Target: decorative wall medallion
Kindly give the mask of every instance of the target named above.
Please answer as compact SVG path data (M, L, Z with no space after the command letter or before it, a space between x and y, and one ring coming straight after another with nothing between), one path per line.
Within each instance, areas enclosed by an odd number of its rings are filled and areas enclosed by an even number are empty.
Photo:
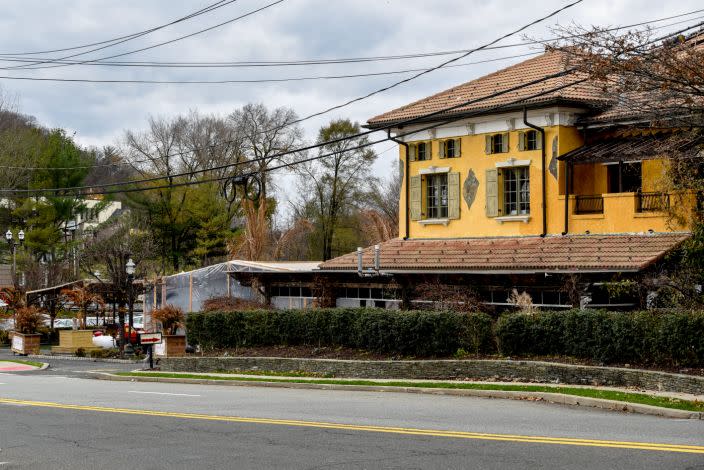
M479 182L474 172L470 169L464 182L463 187L463 197L468 207L471 208L476 196L479 185Z

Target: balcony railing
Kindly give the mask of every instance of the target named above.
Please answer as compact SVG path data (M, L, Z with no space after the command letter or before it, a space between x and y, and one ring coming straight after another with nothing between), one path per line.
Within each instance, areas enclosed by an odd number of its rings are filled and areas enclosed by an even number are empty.
M604 201L602 195L577 195L575 198L575 214L600 214L604 212Z
M668 210L670 206L670 199L669 194L658 192L637 192L635 195L636 212L640 213L647 212L662 212Z

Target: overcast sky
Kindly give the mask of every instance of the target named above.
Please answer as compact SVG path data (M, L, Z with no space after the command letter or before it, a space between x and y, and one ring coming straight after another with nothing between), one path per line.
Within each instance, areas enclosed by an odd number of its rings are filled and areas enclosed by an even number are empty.
M286 0L259 13L195 37L114 60L145 61L220 61L325 59L419 53L472 48L481 45L570 2L559 0L545 0L529 2L486 0ZM290 106L302 117L367 93L411 74L376 77L260 84L157 85L61 83L0 79L4 92L17 96L21 111L34 116L47 127L62 127L74 132L78 142L85 145L114 145L127 129L144 128L148 115L170 116L196 109L202 112L227 113L249 102L261 102L269 107ZM48 50L101 41L148 29L188 14L214 2L206 0L3 0L3 13L0 17L0 53L7 54ZM17 77L168 80L216 80L281 78L393 71L434 66L450 57L316 66L202 69L133 68L80 65L39 70L1 70L0 75ZM304 123L307 139L314 140L318 128L332 118L343 117L362 122L375 115L524 59L515 58L440 70L379 95ZM572 22L584 25L622 25L661 18L704 8L700 0L666 2L651 0L588 0L531 29L525 34L537 38L551 37L549 27ZM114 47L87 55L80 59L104 57L152 45L214 25L267 5L275 0L239 0L223 8ZM535 47L522 46L477 53L461 62L472 62L535 52ZM377 172L387 174L397 154L389 150L379 157ZM684 20L702 21L704 11L691 16L652 25L661 26ZM504 44L521 42L523 35L506 40ZM54 53L40 57L62 57L70 53ZM392 147L387 143L378 146L379 153ZM671 31L683 25L672 25L659 31ZM4 67L18 64L3 62Z

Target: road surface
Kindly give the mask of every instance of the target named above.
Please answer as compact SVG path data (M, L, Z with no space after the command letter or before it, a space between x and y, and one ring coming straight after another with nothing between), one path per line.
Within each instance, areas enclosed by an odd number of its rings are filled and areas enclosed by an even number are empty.
M395 393L381 393L101 381L86 379L86 362L72 370L62 363L54 371L0 374L0 469L139 469L282 468L300 469L335 468L355 469L392 468L596 468L635 468L704 469L704 420L676 420L535 402ZM122 365L92 363L93 368L126 367Z

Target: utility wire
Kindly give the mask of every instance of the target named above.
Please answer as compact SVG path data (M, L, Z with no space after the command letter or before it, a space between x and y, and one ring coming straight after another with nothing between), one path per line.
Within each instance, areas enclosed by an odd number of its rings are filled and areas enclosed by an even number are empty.
M470 50L455 58L451 59L429 69L427 69L413 76L394 83L363 96L350 100L345 103L334 106L293 121L285 125L262 131L261 134L269 132L274 132L284 128L327 113L341 108L353 103L361 101L377 94L388 90L426 74L446 66L471 54L477 51L482 50L497 43L504 39L517 34L523 31L531 26L550 18L567 9L582 2L584 0L578 0L548 14L496 39L477 48ZM182 152L173 154L173 156L186 154L199 149L190 149L190 152ZM232 143L232 141L228 141L218 144L221 145Z
M94 46L112 43L125 39L135 38L187 20L204 14L231 3L238 0L231 0L226 2L222 0L182 17L165 24L159 25L146 30L141 31L103 41L65 48L40 51L26 52L0 53L0 56L12 56L35 55L83 49ZM46 59L37 59L41 61ZM219 5L224 3L224 5Z
M72 65L110 66L125 67L167 67L182 68L263 67L296 66L325 65L411 59L460 54L468 51L469 49L441 51L423 53L381 56L322 59L305 59L293 61L243 61L221 62L168 62L146 61L108 61L90 62L48 58L34 59L13 57L21 54L0 54L0 61L19 62L32 62L36 60L41 60L50 63L58 63ZM676 15L605 29L606 32L619 30L651 24L704 12L704 8ZM553 38L486 47L485 50L490 50L542 44L559 39L567 39L586 35L587 33L566 36L562 38ZM680 24L702 18L697 17L660 26L652 29L660 29Z
M266 159L279 158L289 155L300 153L337 143L360 138L378 132L391 128L391 124L380 129L368 130L353 135L327 141L263 157L197 170L169 175L129 181L111 183L100 185L76 186L69 188L5 189L0 189L0 193L13 193L17 194L28 193L34 194L68 192L110 187L115 187L146 183L182 177L192 177L197 174L226 169L249 164ZM510 93L557 78L563 77L573 72L574 68L546 76L491 94L462 102L457 104L419 117L407 119L393 124L394 127L411 124L473 104ZM530 96L520 98L509 104L520 103L582 82L587 79L574 82L551 89L542 91ZM495 108L490 107L470 114L484 113ZM467 114L461 117L448 120L449 123L461 119L467 119ZM415 130L404 135L412 134L420 131ZM498 105L499 109L508 105ZM389 139L387 138L375 143L383 142ZM432 127L439 125L435 123ZM94 194L103 194L99 192Z
M224 181L231 178L230 175L206 179L172 183L156 186L137 188L128 188L112 190L106 190L91 192L83 192L75 191L79 188L66 188L65 194L77 197L137 192L162 189L169 189ZM514 106L528 99L532 99L585 82L586 78L566 84L519 99L513 102L488 108L492 111L498 111L507 107ZM411 135L443 125L458 121L487 111L483 110L474 113L469 116L465 116L449 119L439 123L434 123L421 128L395 135L397 138ZM329 157L337 154L337 152L323 154L289 163L285 163L266 169L265 172L270 172ZM361 149L388 141L388 137L379 140L368 142L345 150L350 151ZM256 176L259 171L252 171L237 176ZM170 179L176 176L162 177L158 180ZM239 164L250 163L255 160L250 160ZM345 140L349 140L357 137L353 136ZM328 145L327 142L318 146ZM0 190L1 193L8 190Z
M166 41L161 42L153 45L121 53L94 59L89 59L73 64L60 64L32 67L29 65L37 65L47 63L51 63L51 61L37 62L37 64L29 64L20 66L6 67L0 67L0 70L5 70L28 69L33 70L51 68L65 67L71 65L80 65L125 56L152 49L177 42L189 38L193 37L248 17L272 7L285 1L286 0L276 0L276 1L236 17L201 30ZM83 53L75 55L83 55ZM68 58L72 56L62 58Z
M250 160L182 173L138 180L97 185L59 188L17 189L0 189L0 193L9 193L16 194L27 193L40 194L46 192L75 194L80 196L149 190L201 184L229 179L230 175L210 179L190 181L181 183L173 183L163 186L143 188L130 188L107 191L90 192L79 194L82 190L140 184L187 176L192 177L197 174L244 165L263 160L263 158L255 158ZM318 148L336 143L359 138L377 132L425 120L466 106L509 93L556 78L562 77L574 72L577 68L572 68L550 75L498 92L475 99L470 100L421 116L393 123L378 129L365 131L357 134L267 156L266 159L277 158ZM535 98L586 82L589 78L584 78L564 84L549 90L544 90L533 95L522 97L510 103L486 108L470 113L465 113L459 117L449 119L439 124L435 123L420 129L397 135L399 137L410 135L445 124L468 118L478 114L482 114L525 102ZM331 153L269 168L265 171L271 171L327 157L335 154ZM685 29L647 42L646 45L678 35L689 29ZM390 140L388 138L365 144L357 148L362 148ZM248 175L257 174L253 172Z
M307 81L348 79L353 78L365 78L412 73L427 70L424 68L411 69L340 75L328 75L297 77L258 79L212 80L132 80L110 79L88 79L66 78L51 78L16 76L0 76L1 80L43 81L56 82L83 83L141 84L180 84L184 85L205 84L249 84L272 83ZM531 52L528 53L502 57L480 61L449 65L444 68L453 68L505 60L515 58L527 57L542 54L542 52Z
M221 0L202 9L166 24L147 30L113 41L106 45L86 51L77 53L63 57L57 60L70 59L108 48L130 41L175 24L182 22L223 7L238 0L230 0L225 2ZM41 64L53 63L54 59L32 59L35 61L28 64L9 67L2 67L1 69L9 70L20 69L38 69L43 67L32 67Z

